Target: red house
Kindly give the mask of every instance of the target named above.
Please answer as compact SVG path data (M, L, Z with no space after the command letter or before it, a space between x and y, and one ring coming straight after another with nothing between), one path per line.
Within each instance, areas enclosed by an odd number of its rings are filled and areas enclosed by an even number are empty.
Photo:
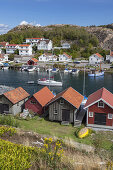
M27 63L29 65L37 65L38 61L36 58L34 58L30 59Z
M106 128L113 129L113 94L106 89L104 88L102 88L98 90L89 96L84 109L87 109L87 126L94 127L102 128Z
M47 88L49 87L45 87L43 88L32 96L32 97L29 98L25 104L25 109L31 110L35 113L38 114L42 114L44 112L45 106L54 96L52 92Z

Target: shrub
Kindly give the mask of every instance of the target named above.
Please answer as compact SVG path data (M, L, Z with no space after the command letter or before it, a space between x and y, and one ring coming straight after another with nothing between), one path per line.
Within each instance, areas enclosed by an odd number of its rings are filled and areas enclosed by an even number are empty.
M0 129L0 136L3 136L7 134L10 136L14 135L16 133L16 129L11 127L9 127L1 126Z
M2 115L1 117L0 115L0 124L3 125L7 125L15 127L18 127L19 125L19 123L13 118L15 117Z

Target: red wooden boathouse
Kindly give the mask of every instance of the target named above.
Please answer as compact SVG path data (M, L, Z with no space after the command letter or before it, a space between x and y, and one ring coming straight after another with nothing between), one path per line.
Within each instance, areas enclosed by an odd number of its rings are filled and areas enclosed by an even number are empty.
M102 88L98 90L89 96L87 101L85 105L85 109L87 109L87 126L101 128L106 128L113 129L113 94L111 92L104 88Z

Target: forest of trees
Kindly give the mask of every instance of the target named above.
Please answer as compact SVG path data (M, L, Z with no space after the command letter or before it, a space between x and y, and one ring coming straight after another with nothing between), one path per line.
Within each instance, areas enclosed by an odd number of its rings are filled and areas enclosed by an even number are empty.
M98 52L102 55L103 53L104 57L108 52L99 48L99 42L96 36L88 33L83 27L80 27L68 25L63 25L65 26L56 26L40 27L38 28L36 27L14 31L13 30L8 32L7 34L1 35L0 36L0 41L5 41L10 43L11 44L20 44L24 42L26 38L30 38L43 37L49 39L53 41L53 45L54 47L59 46L61 46L61 42L68 42L71 44L71 48L67 50L54 50L55 54L61 53L65 51L66 52L70 55L72 55L73 59L78 57L82 57L87 58L92 54L96 52ZM40 52L36 51L38 55L38 53Z

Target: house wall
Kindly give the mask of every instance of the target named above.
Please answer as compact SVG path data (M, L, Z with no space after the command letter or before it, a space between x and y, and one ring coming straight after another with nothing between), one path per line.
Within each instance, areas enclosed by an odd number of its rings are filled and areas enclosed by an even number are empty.
M112 126L113 124L113 119L108 119L108 114L110 114L108 113L113 114L113 109L108 106L108 105L104 103L104 108L102 108L98 107L98 103L97 103L93 105L88 108L88 116L87 114L88 118L88 122L86 123L90 124L94 124L95 114L96 113L106 113L107 117L106 115L106 126ZM89 112L93 112L93 117L89 117Z
M57 121L62 121L62 109L65 109L70 110L70 123L73 123L74 121L74 111L76 110L71 104L64 100L64 104L60 104L60 99L59 99L53 103L49 105L49 120L54 121L54 120ZM57 114L54 114L54 109L58 110L57 111Z
M92 64L97 64L104 61L104 58L100 58L96 55L95 54L89 57L89 63Z
M25 104L25 109L31 110L35 113L42 114L43 110L42 106L38 103L36 99L32 96L32 97L27 100ZM32 104L31 101L36 102L36 104Z
M9 113L15 115L23 111L24 107L24 103L29 99L27 98L15 104L12 104L5 96L1 96L3 97L1 98L0 103L4 104L8 104L9 106Z

